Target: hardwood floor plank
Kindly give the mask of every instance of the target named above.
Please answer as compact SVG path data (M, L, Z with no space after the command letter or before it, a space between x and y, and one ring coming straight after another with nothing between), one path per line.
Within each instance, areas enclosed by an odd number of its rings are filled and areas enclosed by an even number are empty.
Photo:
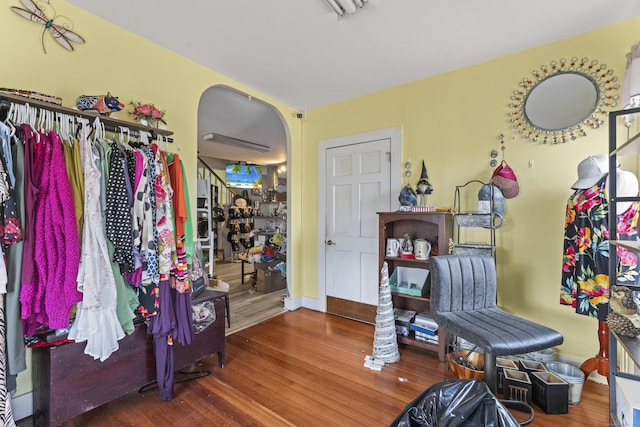
M284 291L277 291L265 294L256 292L252 285L252 281L250 276L245 276L244 284L242 282L241 269L242 263L226 262L222 262L215 265L215 274L224 281L229 284L229 294L231 325L226 331L226 335L231 334L274 316L285 312L283 297ZM245 266L245 271L253 271L253 267L249 264Z
M365 356L372 351L374 326L305 309L285 313L226 337L226 364L224 368L217 367L217 356L208 356L198 363L199 368L211 370L211 376L175 385L175 398L170 401L160 401L156 389L143 394L131 393L65 423L64 427L150 426L163 425L191 427L222 426L343 426L347 425L388 426L414 398L431 385L453 377L444 363L439 362L436 354L411 347L400 347L401 361L383 367L381 373L363 367ZM535 406L534 426L597 427L608 425L608 386L585 381L580 403L570 407L567 415L548 415ZM17 423L22 427L32 427L28 419Z

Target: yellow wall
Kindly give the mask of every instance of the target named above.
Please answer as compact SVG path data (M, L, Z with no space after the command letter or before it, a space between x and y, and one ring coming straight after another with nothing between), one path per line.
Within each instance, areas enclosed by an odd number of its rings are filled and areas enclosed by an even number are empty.
M45 37L47 54L43 53L40 41L43 26L27 21L8 9L9 5L0 14L0 50L4 59L0 86L41 92L62 97L64 106L74 107L78 95L100 95L109 91L127 105L131 99L151 103L166 111L166 118L175 142L167 149L179 152L188 175L190 193L195 195L197 162L197 112L201 94L210 86L218 84L228 85L273 105L279 111L286 122L291 142L290 156L292 163L299 162L300 150L300 124L291 108L247 87L119 28L62 0L58 0L55 5L57 14L69 17L74 23L76 31L86 39L86 45L76 45L75 52L68 52L56 43L48 33ZM288 204L291 220L292 236L301 236L299 198L299 168L290 167L291 182L289 186L292 197ZM298 264L299 240L294 237L289 241L292 263L288 269L293 285L292 296L300 295ZM28 375L19 375L18 395L30 391L31 387ZM130 121L129 115L123 111L112 116ZM195 213L195 197L191 197L193 213Z
M420 173L421 160L425 160L434 193L428 197L430 204L449 207L453 205L455 187L473 179L488 181L491 175L489 151L500 148L499 135L505 134L505 157L517 175L521 190L517 197L507 201L506 224L497 231L499 282L499 303L507 310L557 329L565 336L565 342L559 351L580 361L594 356L598 349L596 320L574 314L570 308L559 304L565 208L572 184L577 178L577 164L588 155L608 152L608 136L606 126L572 142L550 146L526 141L514 135L506 117L510 97L522 78L531 76L531 71L560 58L587 57L605 64L623 81L625 54L637 40L637 30L640 18L624 23L430 78L309 111L304 131L305 138L302 167L305 171L303 186L308 189L303 195L304 230L317 230L317 174L317 143L321 140L396 126L402 129L402 157L395 162L413 161L413 177L402 181L414 186ZM317 246L313 239L305 239L303 258L304 296L315 297L318 291Z

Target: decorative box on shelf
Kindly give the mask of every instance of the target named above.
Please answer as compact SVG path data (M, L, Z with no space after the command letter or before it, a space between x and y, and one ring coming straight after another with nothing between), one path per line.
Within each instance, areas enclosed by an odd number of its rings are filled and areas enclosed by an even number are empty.
M503 369L504 377L504 398L508 400L516 400L532 404L532 384L530 379L528 373L509 369Z
M544 363L537 361L523 359L519 359L519 363L521 367L520 371L521 370L528 373L544 371L548 371L547 370L545 366Z
M496 390L498 394L504 394L504 369L518 370L518 364L513 360L506 358L496 357L497 384L497 388Z
M569 399L569 384L565 381L552 373L547 371L530 372L530 377L533 389L533 394L532 398L534 403L540 407L546 414L564 414L568 413Z
M392 274L389 280L391 291L404 294L416 296L424 296L429 293L428 279L429 275L429 270L417 268L403 267L397 267Z

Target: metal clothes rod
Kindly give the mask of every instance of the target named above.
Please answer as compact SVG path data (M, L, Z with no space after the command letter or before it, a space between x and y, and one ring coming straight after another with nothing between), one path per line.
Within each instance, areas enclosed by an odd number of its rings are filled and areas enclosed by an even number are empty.
M73 116L78 116L93 121L97 116L105 126L105 130L112 132L120 132L120 127L129 128L132 135L138 136L140 131L144 131L151 134L151 138L155 140L159 134L167 142L173 142L173 138L167 137L173 134L173 132L122 120L85 111L70 108L38 100L10 94L0 93L0 111L6 113L10 107L11 103L24 104L43 109Z

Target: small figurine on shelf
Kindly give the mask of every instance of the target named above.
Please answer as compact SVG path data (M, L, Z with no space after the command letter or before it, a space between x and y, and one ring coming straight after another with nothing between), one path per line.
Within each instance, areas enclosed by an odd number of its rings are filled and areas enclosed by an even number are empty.
M401 191L399 197L399 201L401 206L399 211L411 211L416 204L416 195L410 185L406 185Z
M606 319L610 330L621 336L636 337L640 335L640 329L635 325L640 324L640 316L638 316L638 308L634 300L631 289L625 286L615 285L610 292L610 302L609 300L610 312Z
M428 176L424 160L422 162L422 170L420 179L418 181L416 188L416 192L418 196L418 206L427 206L427 200L426 196L432 193L433 188L428 179Z
M76 101L77 110L88 111L94 111L101 115L108 116L113 112L119 111L124 108L124 104L119 101L117 97L112 96L108 91L106 95L96 96L91 96L83 95L78 97Z
M413 259L415 258L413 242L410 235L406 233L401 240L400 257L403 258L408 258Z

